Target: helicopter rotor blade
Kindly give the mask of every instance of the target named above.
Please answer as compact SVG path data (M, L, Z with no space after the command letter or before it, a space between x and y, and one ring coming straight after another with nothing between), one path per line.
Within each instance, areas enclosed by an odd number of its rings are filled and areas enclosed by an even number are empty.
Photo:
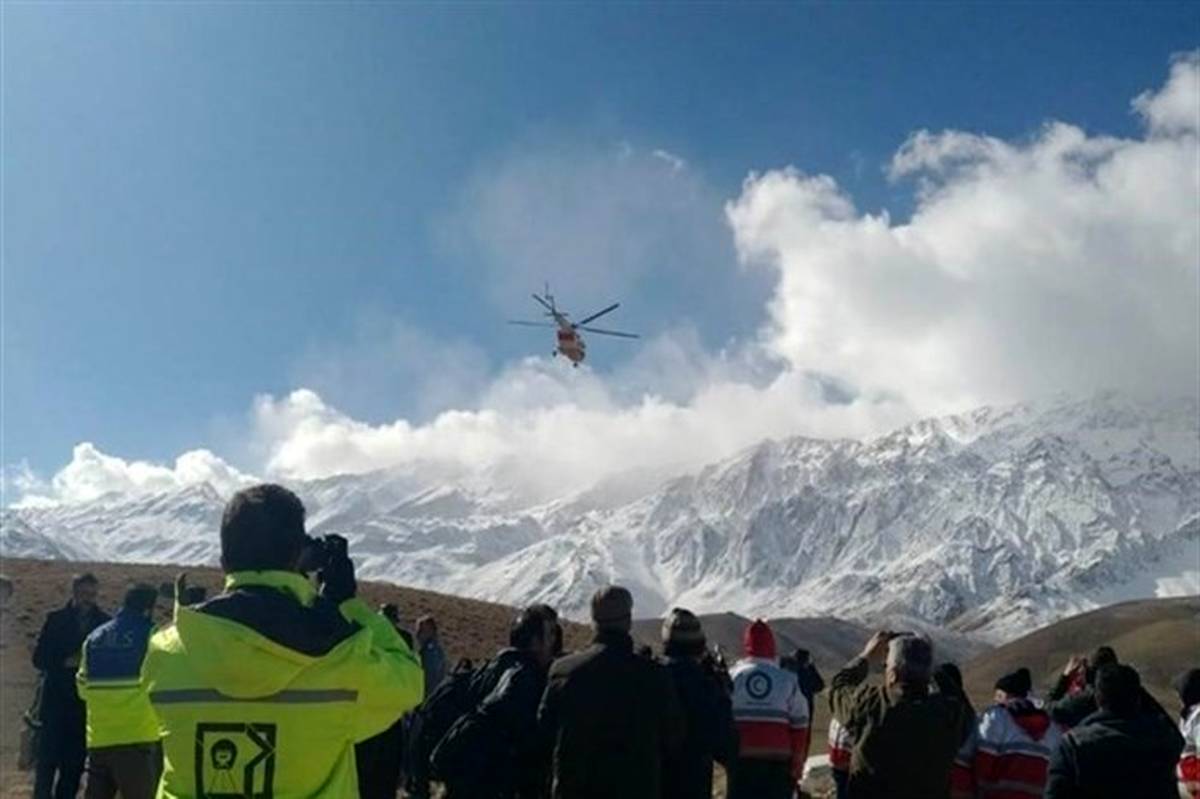
M554 306L541 296L540 296L535 293L531 295L531 296L551 313L556 313Z
M515 320L507 320L508 324L513 325L544 328L555 328L559 326L554 323L537 321Z
M576 328L594 334L606 335L631 339L637 339L641 337L638 334L602 329L576 325Z
M604 315L609 313L619 307L620 303L615 303L581 320L575 324L577 327L586 324L599 318Z

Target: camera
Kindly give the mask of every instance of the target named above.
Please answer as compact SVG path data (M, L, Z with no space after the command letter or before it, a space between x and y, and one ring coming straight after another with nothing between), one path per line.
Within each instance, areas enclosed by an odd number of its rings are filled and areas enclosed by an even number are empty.
M319 537L309 537L302 550L299 565L299 570L306 574L326 569L330 564L339 560L348 558L348 547L346 539L339 535L331 534Z

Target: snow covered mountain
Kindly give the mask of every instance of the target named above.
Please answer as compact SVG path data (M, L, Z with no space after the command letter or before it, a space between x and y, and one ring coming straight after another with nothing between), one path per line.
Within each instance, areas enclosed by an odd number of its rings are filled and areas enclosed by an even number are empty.
M345 533L363 575L513 604L545 600L580 616L594 588L615 580L634 590L640 615L658 614L676 603L702 610L778 616L823 615L948 628L999 641L1070 614L1121 599L1200 593L1200 405L1193 399L1146 402L1108 393L1086 400L1023 404L919 422L870 441L795 439L768 442L698 471L632 490L628 479L544 504L525 506L510 495L487 491L485 479L469 485L427 485L411 472L341 476L293 485L306 501L313 531ZM167 494L102 498L86 504L4 510L0 516L4 555L168 563L214 563L218 552L216 531L224 498L206 484Z

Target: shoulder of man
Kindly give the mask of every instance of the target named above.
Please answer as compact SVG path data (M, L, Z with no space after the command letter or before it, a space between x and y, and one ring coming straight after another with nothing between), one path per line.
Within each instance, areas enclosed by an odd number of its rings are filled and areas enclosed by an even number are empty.
M882 686L869 683L864 683L853 687L849 692L846 701L850 707L852 714L860 719L874 715L881 715L889 705L887 693Z
M45 616L44 625L48 627L61 625L64 621L69 621L73 612L69 604L49 611Z
M108 631L120 626L122 620L118 619L110 619L95 627L86 635L85 642L90 642L101 637Z
M557 678L561 679L575 672L581 667L586 665L600 656L603 650L599 645L593 644L584 649L562 657L555 660L550 669L550 675L551 679Z
M248 586L232 592L223 593L191 609L195 612L237 623L247 627L275 643L306 655L318 657L327 653L361 629L359 625L346 619L333 602L319 596L311 606L305 606L289 594L269 587Z

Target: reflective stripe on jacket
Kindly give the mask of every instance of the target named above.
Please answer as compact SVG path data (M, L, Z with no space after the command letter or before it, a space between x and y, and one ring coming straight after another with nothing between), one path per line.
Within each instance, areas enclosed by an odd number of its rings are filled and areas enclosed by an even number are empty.
M141 678L141 671L153 625L152 621L144 615L122 610L111 620L94 630L86 639L82 648L81 662L76 678L79 695L86 704L87 748L92 749L118 745L156 742L159 737L159 726Z
M424 682L420 663L387 619L372 612L361 600L351 599L336 607L318 596L303 575L281 572L241 572L228 576L225 593L197 607L175 607L175 623L153 635L143 672L151 700L164 730L165 767L159 799L220 794L288 799L303 797L351 797L358 793L353 745L385 730L421 700Z
M739 757L751 759L784 760L791 762L793 775L800 778L809 747L810 714L807 702L800 690L794 673L779 666L773 659L750 657L736 663L730 673L734 686L732 698L733 714L739 735Z
M1181 755L1178 767L1178 774L1181 794L1196 799L1200 799L1200 705L1191 708L1189 715L1181 722L1181 732L1184 738L1184 748Z
M829 760L831 769L842 772L848 772L850 767L851 754L853 746L853 739L849 733L835 718L831 718L828 733L828 740Z

